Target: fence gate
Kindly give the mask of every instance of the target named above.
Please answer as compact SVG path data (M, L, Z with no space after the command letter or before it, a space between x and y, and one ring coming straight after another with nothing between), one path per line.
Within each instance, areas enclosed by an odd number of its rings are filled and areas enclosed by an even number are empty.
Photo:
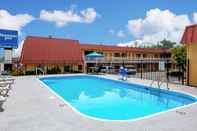
M138 59L132 60L128 63L126 63L124 62L125 67L129 66L131 63L136 69L136 74L135 74L128 76L131 77L143 79L153 80L157 81L161 81L178 84L186 84L186 80L185 65L183 65L179 67L176 66L176 62L175 64L171 59L167 58L161 58L157 59L153 58L155 59Z

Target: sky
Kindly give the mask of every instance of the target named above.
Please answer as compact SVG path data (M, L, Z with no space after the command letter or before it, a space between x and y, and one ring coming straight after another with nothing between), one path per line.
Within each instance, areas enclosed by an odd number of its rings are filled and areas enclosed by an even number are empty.
M163 39L167 39L178 43L186 26L197 23L197 2L194 0L1 0L0 5L0 28L5 29L19 30L19 49L15 52L20 53L23 42L26 36L49 36L60 38L74 39L78 40L82 43L95 44L106 44L124 46L133 46L136 42L139 44L156 44Z

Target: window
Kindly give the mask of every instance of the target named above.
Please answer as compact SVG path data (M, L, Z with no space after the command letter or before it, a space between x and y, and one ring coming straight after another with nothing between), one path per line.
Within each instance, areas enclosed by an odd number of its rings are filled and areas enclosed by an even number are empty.
M155 54L155 58L158 58L158 54Z
M145 54L143 54L143 58L146 58L148 56Z
M120 57L120 53L115 53L114 56L116 57Z
M126 53L122 53L122 57L127 57L127 54Z
M141 56L141 54L136 54L137 58L140 58Z
M82 65L78 65L78 70L82 70Z

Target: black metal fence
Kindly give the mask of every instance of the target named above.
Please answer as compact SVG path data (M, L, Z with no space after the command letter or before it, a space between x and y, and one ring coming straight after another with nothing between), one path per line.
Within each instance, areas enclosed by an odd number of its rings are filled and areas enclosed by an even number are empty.
M110 73L118 73L120 66L124 66L126 68L131 72L128 76L132 78L149 79L147 80L162 81L172 83L181 84L185 84L187 83L186 79L186 75L185 70L186 72L185 66L186 68L185 64L178 67L177 68L177 64L173 62L170 58L140 58L136 59L119 59L111 61L109 60L100 60L102 61L97 60L95 65L100 66L110 67L115 70L107 72ZM95 62L91 61L90 61L89 65L93 66Z
M139 59L137 63L136 64L136 60L132 62L132 59L131 62L136 68L136 73L134 73L128 76L130 77L144 79L152 80L157 81L161 81L178 84L186 84L186 72L185 65L180 65L182 66L177 67L177 64L175 63L170 59ZM124 62L125 67L127 67L127 66ZM128 69L129 71L129 68Z

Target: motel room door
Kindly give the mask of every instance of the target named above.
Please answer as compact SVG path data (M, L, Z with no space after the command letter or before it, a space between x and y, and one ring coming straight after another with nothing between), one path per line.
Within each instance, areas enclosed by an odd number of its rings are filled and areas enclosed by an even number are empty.
M68 73L71 72L71 66L69 65L65 65L64 68L64 73Z

